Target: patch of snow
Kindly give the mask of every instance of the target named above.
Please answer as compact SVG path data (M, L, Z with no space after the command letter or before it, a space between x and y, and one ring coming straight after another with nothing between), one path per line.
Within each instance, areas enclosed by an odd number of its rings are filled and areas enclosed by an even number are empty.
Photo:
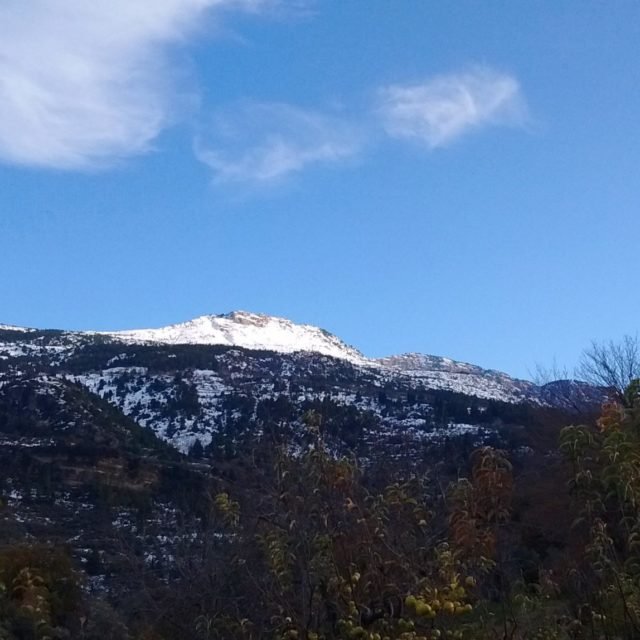
M410 353L378 359L377 363L388 371L405 376L421 384L427 389L445 390L485 399L513 403L528 401L537 404L541 404L538 387L529 381L515 379L504 373L492 370L487 370L478 366L441 357L415 353Z
M24 333L36 331L34 329L17 326L4 324L0 324L0 330L14 331Z

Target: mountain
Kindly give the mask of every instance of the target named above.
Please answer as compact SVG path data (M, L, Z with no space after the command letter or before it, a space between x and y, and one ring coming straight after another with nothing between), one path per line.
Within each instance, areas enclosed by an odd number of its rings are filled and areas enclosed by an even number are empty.
M181 572L180 558L203 558L211 543L202 533L212 516L212 496L231 487L254 495L262 485L263 474L284 450L296 461L304 451L316 451L319 436L330 455L350 457L373 478L376 472L392 481L416 472L435 473L444 486L466 466L471 452L484 444L506 449L514 463L529 460L535 470L552 457L560 427L576 420L576 411L590 411L602 400L602 391L570 380L540 386L470 364L430 355L406 354L372 360L322 329L264 315L235 312L156 329L107 332L48 330L0 325L0 501L0 534L5 543L44 542L66 547L87 575L87 588L125 603L141 591L131 576L152 574L171 585ZM214 528L214 545L223 540Z
M370 457L384 455L385 447L410 449L418 443L434 446L460 434L479 442L496 436L498 426L533 407L569 410L597 405L602 400L602 391L570 381L543 387L491 370L433 355L407 354L372 360L323 329L275 317L240 311L222 315L211 315L163 328L106 332L89 332L31 329L0 325L0 387L25 376L41 375L82 385L87 391L107 401L140 426L152 431L157 437L185 453L195 446L233 449L286 423L292 431L287 437L302 447L305 434L301 419L308 409L322 413L338 450L346 446Z
M129 343L194 344L235 346L247 349L273 351L284 353L305 352L312 352L350 361L359 364L366 364L367 360L359 351L347 345L331 333L317 327L305 324L296 324L287 319L242 311L237 311L226 314L202 316L189 321L160 328L111 332L101 334Z

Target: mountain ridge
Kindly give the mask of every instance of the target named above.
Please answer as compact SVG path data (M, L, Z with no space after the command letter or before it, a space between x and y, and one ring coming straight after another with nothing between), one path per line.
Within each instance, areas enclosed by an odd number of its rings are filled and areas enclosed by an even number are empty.
M393 451L422 442L437 443L463 435L478 444L496 435L496 422L510 423L524 411L550 408L571 411L597 406L603 398L602 390L572 382L544 386L448 358L415 353L371 359L325 330L272 316L238 311L226 314L205 316L167 327L113 332L24 329L9 327L0 330L0 389L27 376L44 375L77 384L108 402L138 424L184 453L197 444L204 448L236 446L239 439L260 437L263 430L290 424L296 439L305 433L303 416L310 410L322 412L343 443L373 451Z
M366 364L369 360L361 352L344 342L334 334L315 325L296 323L286 318L244 311L233 311L228 313L203 315L187 321L153 329L96 332L96 334L110 336L128 342L154 342L164 344L215 344L261 350L271 350L284 353L294 353L298 351L314 352L351 361L358 364Z
M379 357L370 357L326 329L307 323L297 323L284 317L241 310L237 310L225 313L200 315L188 320L152 328L113 330L78 330L33 328L0 323L0 330L25 333L34 332L55 332L69 335L110 337L130 344L143 344L150 343L172 345L187 344L198 345L219 345L285 353L307 352L316 353L350 361L359 365L388 368L406 372L433 370L461 373L488 373L504 375L514 379L519 379L499 370L485 368L468 362L421 352L406 352ZM257 337L258 332L265 334L261 341Z
M157 328L111 331L80 331L46 330L0 325L0 362L11 362L18 358L28 361L34 358L43 358L51 365L62 366L91 345L112 344L113 357L99 366L105 371L119 364L119 347L181 349L186 346L195 349L238 349L246 351L245 366L250 362L248 352L256 352L259 357L279 357L285 370L308 366L303 363L326 357L333 360L336 365L312 365L338 372L340 362L376 379L375 385L383 389L385 385L400 383L408 388L450 392L510 403L532 403L538 405L564 405L574 386L582 399L599 395L574 381L545 388L530 381L516 378L505 373L445 357L418 353L407 353L378 358L369 358L330 332L310 324L299 324L285 318L244 311L233 311L225 314L199 316L187 321ZM286 365L287 357L294 357L293 361ZM283 380L290 374L282 372Z

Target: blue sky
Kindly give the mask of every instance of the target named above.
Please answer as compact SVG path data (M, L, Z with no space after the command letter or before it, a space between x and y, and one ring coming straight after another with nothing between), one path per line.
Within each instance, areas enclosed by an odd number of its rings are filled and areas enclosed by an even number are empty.
M112 329L158 326L199 315L241 309L274 314L325 327L373 357L412 350L444 355L525 376L536 363L572 365L590 340L615 338L639 330L638 253L640 241L640 5L636 2L428 2L421 0L330 0L313 2L265 0L0 0L0 322L45 327Z

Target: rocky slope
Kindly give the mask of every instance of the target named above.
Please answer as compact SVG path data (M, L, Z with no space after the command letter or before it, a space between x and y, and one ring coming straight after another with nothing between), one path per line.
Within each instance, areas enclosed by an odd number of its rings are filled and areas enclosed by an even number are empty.
M305 411L323 406L326 412L332 413L338 441L375 448L380 442L408 438L414 441L438 442L460 433L480 439L495 430L496 419L501 420L502 405L544 407L583 408L601 401L601 391L570 381L544 387L472 365L430 355L408 354L372 360L326 331L309 325L298 325L286 319L243 312L215 316L205 316L183 323L157 329L110 332L75 332L28 329L0 326L0 386L29 372L79 384L184 453L195 447L228 446L242 435L257 437L276 420L298 426Z

